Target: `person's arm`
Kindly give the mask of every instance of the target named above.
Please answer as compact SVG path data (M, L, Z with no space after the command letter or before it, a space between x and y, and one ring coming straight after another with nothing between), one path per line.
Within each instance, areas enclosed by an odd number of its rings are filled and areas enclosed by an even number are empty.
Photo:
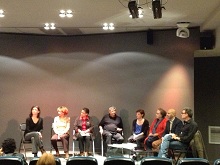
M144 135L147 135L149 132L149 124L148 120L145 119L142 127L142 131Z
M79 123L78 125L79 121L79 116L75 119L74 123L73 128L74 129L76 133L80 132Z
M53 127L53 131L54 129L55 134L60 134L58 127L59 126L58 123L59 118L57 117L54 118Z
M40 122L40 128L38 132L40 132L42 135L43 129L43 118L39 118Z
M92 118L90 116L89 119L90 126L87 128L86 133L92 133L94 128L94 124Z
M104 116L99 124L99 131L102 136L103 133L104 121L105 117L106 116Z
M117 131L120 132L123 130L123 123L121 117L117 116L119 120L119 122L117 126Z

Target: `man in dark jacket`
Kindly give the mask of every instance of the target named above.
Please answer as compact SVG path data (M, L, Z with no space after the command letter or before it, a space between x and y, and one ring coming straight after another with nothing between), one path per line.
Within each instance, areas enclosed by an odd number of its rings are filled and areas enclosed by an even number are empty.
M169 109L167 112L167 116L168 122L167 120L166 127L164 133L163 137L164 136L167 134L173 133L177 135L180 134L181 130L181 129L183 125L182 121L180 119L176 117L176 110L174 109Z

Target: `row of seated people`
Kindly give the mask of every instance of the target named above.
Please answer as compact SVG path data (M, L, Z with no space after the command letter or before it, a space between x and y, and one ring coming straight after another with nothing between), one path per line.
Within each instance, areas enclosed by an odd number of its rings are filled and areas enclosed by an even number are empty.
M157 153L159 151L159 157L168 157L168 149L170 146L174 146L174 148L183 148L187 147L192 139L198 128L197 124L192 119L193 113L190 108L184 108L181 114L183 122L176 117L176 111L173 109L169 109L168 112L159 107L156 112L156 117L152 123L149 128L149 122L144 118L145 114L144 110L140 109L136 110L136 118L132 124L132 135L128 138L128 142L133 142L137 143L137 150L143 147L142 145L144 141L144 149L151 149ZM69 155L69 139L70 135L69 131L70 127L70 119L68 116L68 110L66 106L61 106L57 108L58 115L54 119L53 125L53 129L55 133L51 138L51 143L56 152L56 156L60 155L57 145L57 140L61 140L62 142L65 154L65 158L68 159ZM36 158L39 148L43 155L45 151L43 147L42 137L43 125L43 118L40 117L40 110L39 106L32 106L29 116L26 120L25 140L32 140L32 152ZM76 119L74 123L74 127L75 133L73 139L77 139L79 141L79 145L80 155L88 155L90 144L90 140L93 136L94 125L89 115L89 108L83 108L80 115ZM113 137L117 143L121 143L125 140L122 133L123 129L123 124L122 120L120 116L116 115L116 107L112 106L109 109L109 113L104 116L99 124L100 133L104 136L107 144L111 144ZM160 152L159 150L160 145Z

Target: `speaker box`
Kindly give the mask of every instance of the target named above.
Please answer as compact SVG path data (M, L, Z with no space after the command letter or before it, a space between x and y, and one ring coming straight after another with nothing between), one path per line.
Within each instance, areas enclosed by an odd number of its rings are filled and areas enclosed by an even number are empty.
M147 44L152 45L153 45L153 30L148 30L147 33Z
M200 49L202 50L206 50L213 49L215 45L215 37L212 31L208 32L201 32L200 35Z

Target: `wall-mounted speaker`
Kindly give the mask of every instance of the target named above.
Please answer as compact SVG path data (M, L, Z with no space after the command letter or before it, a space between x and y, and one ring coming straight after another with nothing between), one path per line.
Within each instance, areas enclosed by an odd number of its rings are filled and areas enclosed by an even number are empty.
M215 46L215 37L213 33L213 31L208 31L206 32L201 32L200 35L200 49L202 50L206 50L213 49Z
M147 33L147 44L152 45L153 45L153 30L148 30Z

